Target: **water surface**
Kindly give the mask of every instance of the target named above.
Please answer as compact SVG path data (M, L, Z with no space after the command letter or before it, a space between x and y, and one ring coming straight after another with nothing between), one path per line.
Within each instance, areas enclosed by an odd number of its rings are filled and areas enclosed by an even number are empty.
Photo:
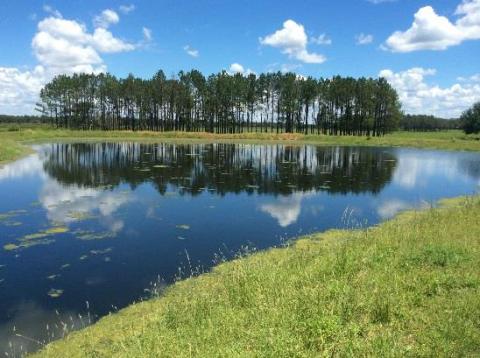
M373 225L407 208L431 206L439 198L476 193L480 183L480 155L473 153L405 149L232 144L187 144L92 143L58 144L35 145L36 153L0 169L0 350L17 356L20 350L34 350L49 336L60 337L66 324L68 330L79 328L99 317L147 296L151 283L160 280L165 284L200 269L208 269L219 259L227 259L247 248L261 249L281 245L285 239L325 229Z

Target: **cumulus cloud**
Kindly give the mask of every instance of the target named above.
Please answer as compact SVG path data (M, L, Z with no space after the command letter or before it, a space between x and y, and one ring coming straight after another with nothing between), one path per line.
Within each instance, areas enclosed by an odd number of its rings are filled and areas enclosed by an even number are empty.
M289 19L283 23L283 28L271 34L259 39L260 43L265 46L269 46L280 49L282 53L287 55L291 58L296 59L305 63L314 63L319 64L325 62L326 58L320 54L308 52L307 48L308 38L303 25L299 24L294 21Z
M409 52L421 50L444 50L449 47L458 45L467 40L476 40L480 39L480 0L465 0L456 8L455 15L459 17L456 22L452 23L448 18L437 14L433 7L427 6L420 8L414 16L414 20L410 28L405 31L396 31L387 39L384 47L393 52Z
M190 47L191 46L187 45L183 47L184 51L190 56L196 58L199 56L199 51Z
M397 72L388 69L380 71L379 76L385 78L397 91L404 110L408 113L415 114L432 114L440 117L449 118L457 118L463 111L471 106L480 99L480 84L475 82L457 83L449 87L441 87L437 85L431 85L426 82L425 77L436 75L436 70L417 67L409 69L405 71Z
M45 82L45 72L43 66L36 66L34 70L30 71L22 71L16 68L8 67L0 67L0 113L5 114L31 113L35 105L39 93Z
M96 73L105 71L106 67L99 53L115 53L134 50L135 46L113 36L113 34L105 28L101 27L96 28L93 33L89 33L84 25L76 21L53 17L48 17L38 23L38 31L35 35L32 41L32 46L35 55L40 64L45 67L48 72L53 75L58 74L79 72Z
M361 33L355 36L356 44L359 45L366 45L372 43L374 38L373 36L374 35Z
M133 11L134 11L136 7L135 6L134 4L129 4L131 5L121 5L118 10L124 14L128 14Z
M109 9L104 9L102 13L94 17L93 22L95 27L106 28L113 24L117 24L120 20L120 19L117 13L113 10Z
M244 66L238 63L234 63L230 65L228 72L233 75L234 74L239 73L245 75L254 74L256 73L252 70L248 68L249 69L245 69Z
M332 40L324 33L316 37L311 37L310 40L311 43L319 45L330 45L332 44Z
M93 20L96 26L92 32L88 31L85 25L75 20L66 19L56 10L46 4L43 9L51 15L38 22L37 31L32 40L31 45L38 64L33 70L25 70L9 67L0 67L0 112L10 114L32 114L39 92L43 85L56 75L84 72L89 73L98 73L106 71L106 66L101 56L104 53L115 53L131 51L137 48L137 44L132 44L114 36L107 28L113 24L118 23L119 19L118 14L108 9L104 11Z

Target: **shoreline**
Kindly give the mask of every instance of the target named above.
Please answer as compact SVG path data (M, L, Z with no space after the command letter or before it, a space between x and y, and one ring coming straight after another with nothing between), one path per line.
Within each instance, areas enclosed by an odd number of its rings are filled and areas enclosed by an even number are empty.
M347 353L383 355L389 352L432 353L474 352L480 342L480 331L472 326L476 312L480 313L479 299L480 281L478 269L474 263L480 255L480 240L476 234L480 228L477 218L480 213L479 197L458 197L439 201L438 207L421 210L407 210L375 226L362 229L331 230L298 238L284 247L265 250L223 263L198 276L179 281L167 288L164 294L129 306L101 319L92 325L49 344L33 356L44 357L96 355L100 356L117 355L137 356L141 353L149 356L165 352L172 355L186 356L190 345L194 354L199 356L250 353L262 355L274 348L267 342L278 345L276 353L300 350L304 355L314 354ZM456 331L465 324L471 329L459 337L442 334L446 319ZM332 341L326 345L317 343L318 337ZM358 334L360 328L368 338ZM297 313L290 317L290 309Z
M0 166L19 159L32 152L28 145L50 141L63 142L93 142L130 141L150 143L155 142L184 143L236 143L259 144L284 144L291 145L348 146L395 147L441 150L480 151L480 136L466 135L459 131L425 132L396 132L380 137L341 136L291 134L262 133L224 134L214 134L203 132L169 132L95 131L65 130L40 127L32 129L21 128L17 131L2 131L0 126Z

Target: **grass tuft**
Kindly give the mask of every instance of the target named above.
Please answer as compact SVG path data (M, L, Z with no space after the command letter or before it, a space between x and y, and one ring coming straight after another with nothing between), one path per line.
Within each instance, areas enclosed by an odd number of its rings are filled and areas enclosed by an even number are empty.
M236 260L219 264L211 272L181 281L163 290L161 296L131 306L61 340L48 345L36 355L42 357L138 357L161 356L182 357L253 356L286 357L347 356L475 356L479 354L480 340L480 261L480 199L475 197L443 201L439 207L421 211L408 211L373 228L354 230L336 230L298 239L285 247L242 255Z

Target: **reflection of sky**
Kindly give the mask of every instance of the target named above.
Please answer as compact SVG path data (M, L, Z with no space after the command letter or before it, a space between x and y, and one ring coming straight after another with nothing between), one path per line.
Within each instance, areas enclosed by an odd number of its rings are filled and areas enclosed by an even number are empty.
M116 232L120 231L124 226L124 222L113 217L116 211L122 206L132 199L124 192L112 191L90 188L84 188L74 185L64 185L60 183L46 174L43 169L43 165L44 153L42 153L42 147L35 147L37 152L22 159L4 166L0 168L0 182L10 180L29 177L38 177L41 182L41 188L38 197L39 202L45 210L47 218L51 223L58 224L68 224L79 220L85 216L94 216L111 231Z
M124 305L137 298L132 296L139 285L142 293L145 286L142 280L151 279L160 274L170 275L170 269L177 273L179 258L187 251L193 262L211 263L213 253L224 246L234 251L248 242L260 249L280 244L278 238L288 238L310 232L354 225L356 221L372 225L391 217L403 210L431 203L441 197L467 194L480 183L476 165L480 156L472 153L456 153L399 149L384 149L397 155L397 164L391 181L377 194L366 192L355 194L333 194L327 190L299 192L288 195L276 195L247 192L219 194L206 191L197 196L181 195L173 184L167 187L167 195L161 196L151 182L146 181L135 187L134 196L128 184L113 189L81 187L77 185L65 185L46 174L43 168L44 147L37 147L37 153L0 168L0 195L8 196L8 203L0 203L2 211L26 208L35 199L40 203L27 214L41 216L41 221L18 218L27 225L4 229L24 231L21 235L15 232L12 238L31 233L35 228L27 224L40 224L42 230L47 227L44 222L73 226L70 235L78 228L104 227L118 235L118 240L87 242L79 240L56 240L54 250L43 248L21 251L19 259L14 258L14 253L2 251L0 255L11 260L3 274L11 269L17 276L6 277L3 287L9 287L10 302L14 302L19 294L37 304L19 306L17 316L12 322L33 320L46 321L51 311L38 303L50 299L45 295L50 287L41 287L42 292L34 291L21 270L39 270L31 275L44 286L46 274L61 273L57 288L65 288L65 293L54 304L86 294L100 302L110 301L114 297L125 297ZM271 160L275 160L275 146L256 146L251 154L261 167L272 170ZM79 256L88 252L92 248L103 250L111 245L113 252L108 268L99 264L104 258L97 254L96 261L90 258L75 266ZM299 160L308 160L307 166L328 170L332 162L321 163L312 153L313 147L308 147ZM64 264L70 254L71 271L58 271L59 264ZM341 159L338 149L330 148L333 164ZM81 224L82 214L96 221ZM67 311L71 312L75 305L71 301ZM53 260L56 267L46 269ZM5 334L0 325L0 337ZM83 311L84 301L78 311Z
M397 150L398 155L397 166L393 178L393 183L405 189L416 189L423 188L431 184L431 179L436 177L450 182L459 180L463 181L470 180L468 174L463 170L461 161L476 154L468 153L453 153L429 151L409 150Z
M313 192L305 193L298 192L288 196L282 196L278 198L271 202L260 205L260 210L263 212L268 214L277 221L279 226L286 227L296 222L301 212L301 208L303 199L314 194Z

